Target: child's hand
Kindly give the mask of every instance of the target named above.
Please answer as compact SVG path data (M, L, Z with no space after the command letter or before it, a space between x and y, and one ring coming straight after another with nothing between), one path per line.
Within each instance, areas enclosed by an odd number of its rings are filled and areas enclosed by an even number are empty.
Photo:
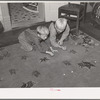
M52 52L48 51L45 52L51 56L55 56L54 55Z
M60 45L63 45L63 41L58 41L59 46Z
M51 46L50 49L54 54L54 52L58 52L58 50L54 50Z
M62 49L65 50L66 50L66 46L62 46Z
M66 46L60 46L61 49L66 50Z
M51 52L58 52L58 50L54 50Z

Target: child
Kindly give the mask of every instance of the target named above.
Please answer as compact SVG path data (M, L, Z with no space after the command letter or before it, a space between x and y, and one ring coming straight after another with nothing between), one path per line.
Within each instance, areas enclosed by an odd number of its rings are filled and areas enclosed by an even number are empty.
M67 19L63 18L59 18L56 22L52 22L49 27L50 35L50 41L52 45L52 46L62 48L60 49L66 50L66 47L65 46L61 46L63 45L63 41L66 39L69 34L70 29L68 23L67 24ZM57 35L63 35L61 37L58 41L57 43Z
M38 26L36 30L30 30L29 28L24 31L19 35L18 39L20 44L21 44L21 48L25 50L26 51L32 51L33 49L33 45L36 45L38 49L41 53L45 53L50 55L53 56L54 54L53 53L48 46L47 44L46 47L47 48L43 48L41 43L44 42L45 44L45 40L48 38L49 32L48 28L44 26Z

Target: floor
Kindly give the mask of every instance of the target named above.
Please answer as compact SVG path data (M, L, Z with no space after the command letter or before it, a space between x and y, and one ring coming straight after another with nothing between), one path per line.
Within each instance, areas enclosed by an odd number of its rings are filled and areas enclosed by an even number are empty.
M70 34L69 40L64 42L64 45L67 46L67 50L65 51L62 50L57 48L55 48L59 51L53 54L56 54L52 57L43 53L40 53L35 47L34 50L31 52L27 52L21 49L19 43L12 45L0 48L0 88L25 88L44 87L100 87L100 42L88 36L88 38L89 39L83 37L87 36L85 33L81 32L80 31L81 35L80 34L79 37L73 35L71 36ZM90 44L85 46L85 44L87 44L90 42L83 42L83 40L87 41L88 39L92 41Z
M10 16L12 25L12 28L19 27L23 27L23 25L26 26L31 25L35 23L43 21L44 20L39 17L39 13L37 12L31 12L23 8L23 3L10 3L8 4Z
M83 25L83 23L81 23L80 30L84 31L86 33L96 39L100 41L100 25L97 24L92 21L91 20L91 12L90 12L88 13L87 13L86 17L86 21Z
M27 28L14 29L8 32L2 33L0 35L0 87L3 88L22 87L20 88L31 87L100 87L100 61L100 35L100 30L98 30L98 28L92 26L89 22L89 21L84 24L81 24L80 30L83 30L83 34L86 30L86 33L90 35L93 40L93 44L88 47L83 46L81 42L83 41L74 37L75 38L70 38L69 41L65 42L65 45L68 47L66 51L63 51L59 49L59 53L56 53L54 57L53 58L48 55L42 54L37 51L29 52L29 53L22 50L18 42L18 36L22 31L26 29ZM30 29L34 29L39 25L44 25L42 24L49 26L50 22L46 23L44 22L40 22L35 25L31 26ZM84 65L83 61L84 63L85 61L85 67ZM89 24L89 26L85 26Z

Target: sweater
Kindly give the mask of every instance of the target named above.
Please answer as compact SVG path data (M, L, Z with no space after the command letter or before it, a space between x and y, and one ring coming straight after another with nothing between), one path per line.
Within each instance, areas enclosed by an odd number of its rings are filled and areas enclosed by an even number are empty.
M57 37L57 32L55 28L55 23L51 22L50 26L49 27L50 35L50 39L51 45L55 47L59 47L59 44L57 43L57 39L56 35ZM62 35L60 39L62 41L64 41L67 37L69 34L70 28L68 24L67 23L66 30L65 28L64 32L61 33ZM59 32L59 34L60 34L60 33Z
M40 37L39 38L36 30L30 30L29 28L27 29L20 34L18 38L20 41L20 39L24 41L24 44L26 42L30 45L32 45L30 46L36 45L38 49L41 53L45 53L48 49L49 51L49 48L44 39L43 41ZM44 44L45 46L46 47L43 46ZM43 42L43 43L42 44L42 42Z

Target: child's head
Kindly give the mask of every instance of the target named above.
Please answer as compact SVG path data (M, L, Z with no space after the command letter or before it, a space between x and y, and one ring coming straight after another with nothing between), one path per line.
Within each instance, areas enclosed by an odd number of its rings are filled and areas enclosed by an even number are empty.
M67 19L63 18L59 18L55 23L55 27L58 33L59 31L59 33L63 32L67 25Z
M48 35L49 35L49 31L47 27L43 26L38 26L37 28L38 36L42 39L44 40L47 39Z

